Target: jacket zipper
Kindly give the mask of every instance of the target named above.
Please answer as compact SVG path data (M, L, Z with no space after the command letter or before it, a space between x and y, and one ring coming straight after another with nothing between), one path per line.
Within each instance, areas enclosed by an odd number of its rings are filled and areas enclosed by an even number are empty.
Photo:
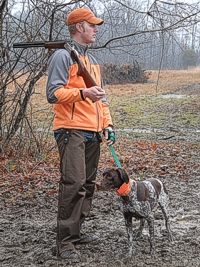
M97 131L98 133L99 125L99 116L98 105L99 104L95 103L96 105L97 119Z
M96 106L97 118L97 131L98 133L99 126L100 122L99 124L99 114L98 105L96 102ZM96 82L96 74L93 67L91 68L94 75L95 80Z
M73 103L72 106L72 113L71 120L75 119L74 118L74 113L75 107L75 103Z

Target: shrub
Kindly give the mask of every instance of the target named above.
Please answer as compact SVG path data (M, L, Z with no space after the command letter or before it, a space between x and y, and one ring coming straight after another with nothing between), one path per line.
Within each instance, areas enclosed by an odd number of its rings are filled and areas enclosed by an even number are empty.
M111 63L104 63L101 70L105 85L106 84L117 84L136 83L143 83L147 82L148 78L148 74L145 73L145 70L142 70L138 63L135 60L135 62L127 64L121 64L119 65Z

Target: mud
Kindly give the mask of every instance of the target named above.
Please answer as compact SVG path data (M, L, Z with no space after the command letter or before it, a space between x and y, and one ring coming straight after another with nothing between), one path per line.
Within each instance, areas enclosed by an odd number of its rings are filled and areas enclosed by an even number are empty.
M199 266L200 258L200 217L199 200L200 191L199 180L200 176L197 173L190 176L187 180L183 180L179 177L174 177L166 176L164 180L167 187L170 193L171 201L170 207L171 227L174 236L174 240L171 244L167 240L166 232L163 219L159 208L155 213L155 226L156 254L152 257L149 253L148 231L147 226L144 230L142 238L135 245L135 254L129 262L125 261L124 256L127 250L127 236L118 195L114 192L95 192L91 214L84 224L83 231L100 236L96 243L76 246L81 253L81 261L77 262L62 260L53 255L52 251L55 247L56 227L57 197L48 196L45 194L38 194L35 198L23 201L19 199L14 203L10 204L2 202L0 224L1 243L0 244L0 266L6 267L37 266L91 266L89 267L133 266L137 267L152 266L167 267L171 266L182 267ZM97 180L101 178L103 169L99 169ZM133 221L134 227L138 227L138 221Z

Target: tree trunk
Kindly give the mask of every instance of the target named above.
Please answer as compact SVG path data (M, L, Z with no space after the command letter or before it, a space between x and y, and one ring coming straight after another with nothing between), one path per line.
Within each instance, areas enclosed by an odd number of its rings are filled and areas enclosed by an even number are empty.
M3 14L5 7L6 9L7 0L3 0L0 6L0 72L2 75L3 63L4 54L3 41L2 31L3 27ZM0 142L2 138L2 110L5 97L5 89L3 85L3 78L1 74L0 79Z

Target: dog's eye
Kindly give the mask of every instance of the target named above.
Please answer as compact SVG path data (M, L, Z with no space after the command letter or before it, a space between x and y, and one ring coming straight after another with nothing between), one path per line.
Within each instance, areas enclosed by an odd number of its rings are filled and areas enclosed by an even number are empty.
M109 176L108 181L110 184L114 182L114 178L112 177L110 177Z

